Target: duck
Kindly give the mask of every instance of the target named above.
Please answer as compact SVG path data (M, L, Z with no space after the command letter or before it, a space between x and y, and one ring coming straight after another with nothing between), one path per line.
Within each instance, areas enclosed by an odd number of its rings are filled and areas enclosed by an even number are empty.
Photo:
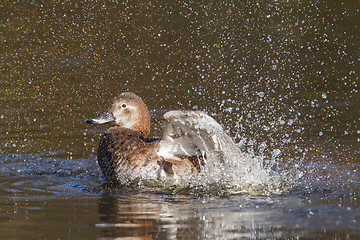
M100 139L97 156L98 163L105 178L108 182L123 185L139 184L140 180L159 180L173 183L183 179L188 179L215 166L226 166L226 149L238 150L235 144L219 123L203 111L172 110L165 113L162 118L163 126L161 137L149 137L151 120L149 111L144 101L134 93L124 92L115 97L106 111L96 118L84 120L90 124L105 124L110 123L114 125L106 130Z

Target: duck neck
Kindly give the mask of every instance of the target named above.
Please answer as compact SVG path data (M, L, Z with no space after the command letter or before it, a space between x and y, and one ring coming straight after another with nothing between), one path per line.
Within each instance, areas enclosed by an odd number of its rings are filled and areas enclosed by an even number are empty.
M150 130L150 120L149 122L145 124L145 122L139 123L137 123L131 128L141 133L142 136L145 137L149 134Z
M139 115L138 115L134 125L131 128L141 133L142 136L145 137L149 134L150 130L150 116L149 112L146 107L145 110L147 111L141 111Z

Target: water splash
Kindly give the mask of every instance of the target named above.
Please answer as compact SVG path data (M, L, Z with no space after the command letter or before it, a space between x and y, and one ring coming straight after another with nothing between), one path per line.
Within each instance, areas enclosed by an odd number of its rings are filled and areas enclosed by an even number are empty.
M242 152L240 144L236 145L230 144L223 147L223 152L207 152L206 159L207 164L202 168L200 173L189 178L178 177L175 181L171 182L167 180L155 180L144 177L138 182L138 187L149 190L156 190L174 193L191 194L223 195L238 194L253 194L264 195L279 194L287 192L297 184L297 182L303 175L300 169L300 164L291 165L289 161L284 161L281 157L281 151L278 149L273 150L270 158L264 154L256 155L255 151Z
M290 167L283 165L281 160L276 158L268 159L264 156L257 156L252 153L245 153L239 154L233 152L227 155L229 164L226 166L218 166L210 171L205 171L198 175L190 185L193 190L212 194L237 194L241 193L266 195L271 194L277 194L287 192L291 187L295 186L297 181L303 174L295 167Z

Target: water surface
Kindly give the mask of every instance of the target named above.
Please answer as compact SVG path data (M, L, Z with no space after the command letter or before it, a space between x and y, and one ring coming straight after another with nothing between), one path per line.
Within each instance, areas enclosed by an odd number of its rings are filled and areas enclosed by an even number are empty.
M1 86L0 143L0 195L1 239L43 239L54 238L69 239L130 237L168 239L173 238L196 239L270 238L357 238L360 230L359 185L360 114L359 79L360 6L358 1L320 2L316 1L214 2L122 2L44 3L28 2L1 2L0 39L0 82ZM204 110L222 124L248 158L257 163L258 170L247 176L248 183L253 181L253 186L247 185L237 194L194 187L180 192L145 189L133 190L107 185L96 163L96 151L99 138L107 126L88 126L84 120L102 113L114 97L124 91L132 91L142 97L152 112L153 122L152 136L158 136L161 130L159 126L161 114L170 109ZM264 171L267 175L266 182L258 180Z

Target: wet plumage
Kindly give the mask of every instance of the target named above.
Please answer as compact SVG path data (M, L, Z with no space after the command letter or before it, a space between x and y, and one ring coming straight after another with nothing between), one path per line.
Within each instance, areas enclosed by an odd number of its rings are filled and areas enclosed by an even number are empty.
M206 155L210 153L215 153L219 157L218 161L225 161L222 157L222 145L235 145L222 128L214 119L202 112L196 111L171 111L164 114L164 130L161 138L146 138L150 130L150 117L149 112L144 102L136 95L132 93L123 93L116 97L106 112L99 117L94 119L86 119L88 123L100 124L114 122L115 126L109 128L101 138L98 151L98 162L103 173L106 179L111 182L128 185L136 183L140 180L145 179L149 180L154 179L166 181L176 181L180 179L191 177L201 171L207 164Z

